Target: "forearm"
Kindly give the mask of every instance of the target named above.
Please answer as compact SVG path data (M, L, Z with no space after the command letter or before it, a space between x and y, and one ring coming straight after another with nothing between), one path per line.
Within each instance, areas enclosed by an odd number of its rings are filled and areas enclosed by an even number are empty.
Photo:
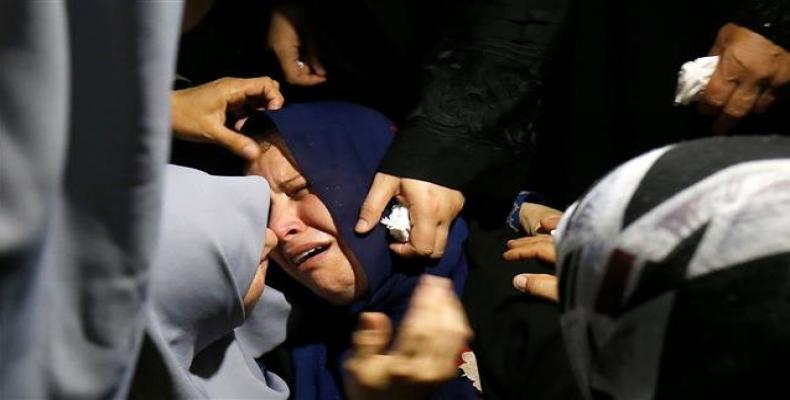
M381 166L382 172L398 176L425 180L456 189L468 190L480 176L500 169L529 153L537 135L535 124L541 113L544 81L565 23L567 1L558 1L545 8L517 5L525 9L516 12L506 9L493 11L477 2L467 2L463 12L455 16L452 24L448 25L426 66L427 80L419 103L412 115L401 128L391 149Z

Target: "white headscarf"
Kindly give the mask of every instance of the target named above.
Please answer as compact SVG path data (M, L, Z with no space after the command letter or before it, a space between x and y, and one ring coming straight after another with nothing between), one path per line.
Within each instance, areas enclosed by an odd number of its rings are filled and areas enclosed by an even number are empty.
M625 163L601 180L563 216L556 236L561 282L562 327L570 362L588 399L596 392L612 399L697 398L700 393L725 393L725 397L780 382L764 373L778 359L785 360L790 343L785 335L790 329L790 304L784 282L790 275L790 139L779 137L731 137L700 140L657 149ZM765 348L737 336L740 331L749 331Z

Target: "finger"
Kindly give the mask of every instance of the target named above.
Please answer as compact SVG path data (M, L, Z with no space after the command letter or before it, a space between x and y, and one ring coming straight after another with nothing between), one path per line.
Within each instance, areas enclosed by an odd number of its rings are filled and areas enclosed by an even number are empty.
M259 145L252 139L242 134L236 132L223 126L217 126L212 134L215 141L235 154L247 160L252 161L256 159L260 152Z
M539 244L516 248L507 251L503 254L503 258L508 261L515 261L533 259L537 259L553 265L556 261L556 252L553 244L539 243Z
M356 232L362 234L366 233L373 229L380 219L384 209L392 197L398 193L400 182L399 178L389 175L381 173L377 173L374 178L372 185L360 209L360 215L355 228Z
M725 77L723 69L723 61L718 65L716 70L712 76L702 94L699 105L699 110L702 114L710 116L715 116L719 115L724 106L728 101L737 87L737 83L731 79ZM722 56L722 60L726 59Z
M544 274L519 274L514 277L513 282L513 286L518 290L524 293L546 299L554 302L558 302L557 277L552 275Z
M299 60L299 52L297 46L281 46L273 49L282 69L287 82L292 83L294 82L291 80L298 78L300 71L297 63Z
M256 78L244 79L242 84L240 93L241 97L237 96L234 100L238 102L244 101L245 102L252 100L264 100L266 104L266 108L270 110L275 110L281 108L284 102L284 98L279 89L279 83L268 77L260 77Z
M280 86L278 81L272 79L272 85L267 91L266 97L268 100L266 107L269 110L276 110L280 109L284 105L285 99L280 90Z
M553 239L547 235L541 235L539 236L530 236L512 240L510 240L505 244L509 249L513 249L525 246L535 245L541 243L553 243Z
M389 245L391 251L401 257L406 258L418 258L423 257L430 256L434 259L433 255L426 255L425 250L420 250L415 247L409 243L393 243Z
M413 307L427 307L438 306L434 299L448 296L453 297L451 293L453 289L452 282L450 279L428 274L424 274L420 276L418 284L413 293L409 304Z
M274 50L279 62L285 78L288 83L296 85L306 85L308 86L314 84L310 78L310 75L304 72L305 65L300 61L299 54L299 48L296 46L286 46L275 48Z
M556 214L561 214L561 212L552 208L536 203L523 203L519 210L519 217L523 228L528 234L533 235L537 233L540 227L540 222L543 217Z
M754 111L756 113L763 113L767 112L774 103L776 99L774 92L771 90L765 90L760 96L757 100Z
M409 243L416 251L419 256L432 256L435 250L434 245L436 240L437 232L440 222L437 207L438 206L432 203L431 199L420 196L415 202L412 197L408 205L412 224Z
M324 82L326 79L326 77L315 73L311 63L306 63L300 60L296 63L299 69L300 78L302 82L301 84L306 86L310 86L318 84Z
M365 357L382 354L386 353L392 333L392 327L389 319L384 313L365 312L360 315L359 322L359 326L352 336L352 344L355 357Z
M722 52L724 48L723 47L721 43L717 40L713 45L709 51L708 55L711 56L719 56Z
M235 114L239 114L239 112L257 108L261 105L265 105L270 109L276 109L282 106L284 99L274 80L268 77L246 78L245 79L235 78L224 78L217 81L225 95L228 111Z
M432 381L441 380L453 375L456 371L456 361L460 353L472 335L460 302L451 289L451 283L445 279L440 286L432 287L421 282L420 289L422 293L416 290L409 309L409 318L403 329L396 355L404 362L413 366L412 371L395 369L394 374L422 381Z
M548 216L541 219L540 222L541 229L544 233L548 233L552 230L556 229L559 224L560 218L561 220L561 215L554 215L552 216Z
M752 112L760 95L761 90L759 86L750 83L739 85L730 97L718 119L714 123L714 132L718 134L725 134L735 126L740 121Z
M325 78L327 74L326 70L320 61L317 55L315 48L311 46L307 59L309 66L314 74Z
M452 333L455 327L454 322L457 314L461 313L461 305L451 288L449 280L428 275L424 275L415 289L410 299L408 311L404 317L391 353L408 357L420 354L425 354L427 348L424 344L431 341L434 337L438 330L445 330L444 334Z
M431 254L431 258L439 259L444 255L446 246L448 241L449 229L449 224L440 224L436 229L434 240L433 248L433 252Z

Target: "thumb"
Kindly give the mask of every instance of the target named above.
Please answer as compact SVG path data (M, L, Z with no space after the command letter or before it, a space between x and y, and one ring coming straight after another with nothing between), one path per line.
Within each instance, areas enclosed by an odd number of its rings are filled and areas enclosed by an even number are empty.
M259 146L253 139L225 127L218 127L213 135L215 141L235 154L247 160L251 161L257 158L260 152Z
M543 230L552 231L550 230L556 229L559 224L560 218L561 220L561 215L552 215L544 217L540 220L540 225Z
M365 312L360 315L358 328L354 333L352 338L354 355L357 357L365 357L382 354L385 354L391 338L392 330L391 322L385 314L376 312Z
M377 173L374 179L368 194L361 207L359 219L355 228L356 232L362 234L366 233L373 229L379 220L384 209L392 197L397 194L400 183L400 178L390 175L382 173Z

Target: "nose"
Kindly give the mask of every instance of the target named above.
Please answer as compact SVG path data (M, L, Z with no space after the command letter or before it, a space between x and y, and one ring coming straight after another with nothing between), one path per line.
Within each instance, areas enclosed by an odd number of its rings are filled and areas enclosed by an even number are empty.
M274 205L272 208L270 218L270 227L276 236L277 241L288 241L294 236L302 232L307 228L304 222L300 219L296 209L289 205Z

